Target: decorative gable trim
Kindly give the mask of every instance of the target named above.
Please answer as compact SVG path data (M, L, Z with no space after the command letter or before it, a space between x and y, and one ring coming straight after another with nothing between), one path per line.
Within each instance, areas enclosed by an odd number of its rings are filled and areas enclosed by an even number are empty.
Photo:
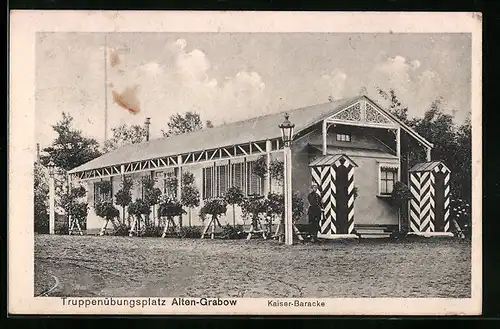
M356 102L345 109L334 115L330 118L332 119L344 121L349 121L360 122L362 119L362 115L361 102Z
M365 102L365 104L366 122L384 124L391 124L392 120L387 117L381 112L376 109L373 105L368 102Z
M346 123L364 126L368 126L388 128L394 128L399 127L397 123L382 112L373 104L366 100L362 99L348 106L339 112L327 118L326 121L330 123Z

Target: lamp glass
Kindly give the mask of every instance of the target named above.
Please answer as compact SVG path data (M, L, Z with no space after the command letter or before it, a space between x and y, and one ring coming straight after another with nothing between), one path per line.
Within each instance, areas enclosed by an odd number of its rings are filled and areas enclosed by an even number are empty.
M295 125L291 123L288 119L289 118L288 114L285 114L285 119L283 123L278 126L281 128L282 134L282 138L285 144L289 144L289 142L291 142L293 136L293 132L294 128Z

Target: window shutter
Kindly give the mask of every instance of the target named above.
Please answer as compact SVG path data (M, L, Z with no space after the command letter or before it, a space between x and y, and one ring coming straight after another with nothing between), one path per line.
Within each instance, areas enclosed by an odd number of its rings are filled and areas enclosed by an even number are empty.
M232 186L236 187L245 192L243 189L243 163L235 163L233 164L232 165Z
M217 185L218 187L217 194L220 198L221 197L227 192L229 176L229 166L227 165L217 166Z

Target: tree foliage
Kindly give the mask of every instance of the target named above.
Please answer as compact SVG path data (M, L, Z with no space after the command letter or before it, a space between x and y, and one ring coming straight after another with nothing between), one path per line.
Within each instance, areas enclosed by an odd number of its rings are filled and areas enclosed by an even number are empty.
M34 163L34 228L35 232L40 233L47 233L49 228L49 215L48 210L49 206L48 195L49 191L48 178L49 180L45 167L38 163Z
M104 152L106 153L127 144L136 144L145 141L147 134L147 130L145 127L138 125L133 125L129 126L125 124L119 126L112 129L112 138L108 139L104 144Z
M112 220L118 217L119 217L119 210L114 206L112 202L108 201L102 201L104 202L99 202L96 206L95 211L97 216L107 220Z
M200 210L199 215L201 220L205 222L206 216L206 215L210 215L214 218L217 219L220 215L225 214L226 214L227 210L227 202L222 198L213 198L206 200L203 206Z
M167 137L182 134L199 130L205 128L212 128L213 126L212 122L208 120L204 125L203 121L198 113L192 111L188 111L182 115L178 113L171 116L167 124L168 130L162 130L163 137Z
M116 204L122 207L123 212L123 216L122 223L123 225L125 222L125 208L131 204L132 200L132 195L131 190L133 186L133 180L127 177L124 177L124 179L121 183L121 188L116 192L115 196Z
M280 182L283 181L284 175L284 162L276 159L270 162L269 173L272 179L274 179Z
M78 186L80 187L75 187L65 193L61 197L61 205L65 212L73 219L77 219L79 224L83 229L86 225L86 221L88 212L88 204L85 200L86 194L86 189L82 186Z
M405 124L409 124L408 113L408 107L404 105L401 101L397 96L394 90L395 89L391 89L387 92L379 88L377 88L379 94L385 99L389 102L389 111Z
M423 117L417 118L409 118L407 113L408 108L404 106L393 90L386 92L379 89L379 93L390 101L389 110L395 115L427 140L434 144L431 154L433 161L442 161L449 167L452 173L451 176L452 198L465 199L469 204L471 200L472 168L472 156L471 152L472 148L471 122L470 117L461 125L456 125L451 111L446 111L440 97L431 103L429 109L424 113ZM422 149L417 147L409 148L410 167L416 163L425 161L425 155Z
M143 176L141 183L142 183L143 193L143 201L150 207L155 205L159 203L162 194L161 190L157 187L155 187L155 179L149 176L145 176L144 178Z
M73 125L73 117L69 114L63 112L62 119L52 126L54 131L57 133L57 136L51 145L43 150L48 154L41 157L41 162L45 165L47 165L51 159L57 167L67 171L85 163L101 155L98 142L95 139L84 137L81 131L74 128Z

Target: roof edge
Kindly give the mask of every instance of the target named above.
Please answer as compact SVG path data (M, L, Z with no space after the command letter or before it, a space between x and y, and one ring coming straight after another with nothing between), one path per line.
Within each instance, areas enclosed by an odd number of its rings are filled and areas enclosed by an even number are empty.
M424 137L419 134L413 129L404 123L394 115L382 107L376 102L372 100L372 99L365 95L364 95L360 97L362 97L376 105L378 109L382 111L392 119L395 121L404 128L404 130L408 132L413 137L425 145L433 149L434 145L434 144L425 139Z

